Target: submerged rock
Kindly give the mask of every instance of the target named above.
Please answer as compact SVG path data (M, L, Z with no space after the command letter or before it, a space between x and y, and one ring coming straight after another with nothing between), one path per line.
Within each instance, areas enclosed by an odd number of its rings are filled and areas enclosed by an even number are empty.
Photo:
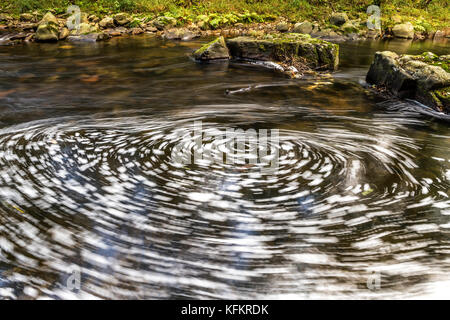
M377 52L365 80L369 83L384 87L395 95L401 98L411 98L419 101L440 111L450 112L450 75L449 71L450 61L450 56L438 56L430 52L415 56L411 55L397 55L395 52L386 51L382 52Z
M275 34L271 34L260 37L253 37L243 36L227 40L227 45L230 51L231 57L257 60L286 62L295 66L299 65L318 70L333 70L337 69L339 58L338 59L339 48L337 44L333 44L326 41L312 38L308 35L295 33L285 34L286 35Z
M414 29L413 25L409 22L402 24L398 24L393 27L392 31L394 36L398 38L403 38L410 39L414 38Z
M193 55L196 60L201 60L205 61L210 60L225 59L229 59L230 57L229 51L226 44L223 36L222 36L206 44L199 49L195 51Z
M36 33L36 40L39 41L57 41L59 38L59 26L58 21L54 15L52 13L48 12L48 14L47 12L39 23Z

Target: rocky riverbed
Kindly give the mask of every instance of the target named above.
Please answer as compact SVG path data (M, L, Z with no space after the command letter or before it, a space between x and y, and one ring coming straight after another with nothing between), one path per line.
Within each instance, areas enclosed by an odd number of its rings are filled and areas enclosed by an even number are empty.
M450 37L450 27L435 31L425 31L415 27L409 22L400 20L392 28L382 29L369 29L363 19L350 19L345 12L337 12L331 15L326 23L314 21L302 21L294 22L281 18L270 21L251 23L232 22L222 25L215 25L205 16L199 16L195 22L181 24L175 18L162 15L152 20L124 13L100 17L93 14L82 13L75 19L67 14L58 15L48 12L44 15L36 11L32 13L22 13L19 18L0 13L0 29L4 33L0 38L0 43L9 45L18 43L22 41L45 41L76 40L99 41L111 37L149 33L169 39L176 40L190 40L197 37L212 36L220 36L229 37L246 35L259 37L271 33L297 33L308 34L316 38L333 41L385 38L424 39L441 39Z

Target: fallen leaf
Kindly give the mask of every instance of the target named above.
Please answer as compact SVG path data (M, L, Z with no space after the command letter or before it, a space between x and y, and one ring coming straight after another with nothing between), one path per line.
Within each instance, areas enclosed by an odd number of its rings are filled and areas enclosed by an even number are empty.
M58 48L63 49L71 49L74 47L70 45L63 45Z
M99 81L99 77L98 75L95 75L91 76L83 77L82 76L81 81L90 83Z

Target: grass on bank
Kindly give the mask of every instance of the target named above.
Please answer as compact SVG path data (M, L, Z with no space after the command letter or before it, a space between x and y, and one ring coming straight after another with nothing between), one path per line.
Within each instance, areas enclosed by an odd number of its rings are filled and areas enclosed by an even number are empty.
M392 26L397 21L409 21L413 23L418 31L429 31L449 26L450 9L449 0L313 0L167 0L33 0L0 0L0 10L5 13L16 15L37 10L42 11L52 10L56 13L64 13L70 4L78 5L84 12L96 14L100 16L121 12L127 12L153 18L159 15L169 15L183 22L195 21L198 15L215 15L224 21L233 20L232 15L245 14L249 15L248 22L261 22L275 18L283 17L293 22L302 21L306 19L323 23L327 23L329 15L333 12L345 11L351 19L367 19L367 7L372 4L380 5L381 11L382 24L386 27ZM232 24L236 21L228 21ZM228 14L228 18L224 17Z

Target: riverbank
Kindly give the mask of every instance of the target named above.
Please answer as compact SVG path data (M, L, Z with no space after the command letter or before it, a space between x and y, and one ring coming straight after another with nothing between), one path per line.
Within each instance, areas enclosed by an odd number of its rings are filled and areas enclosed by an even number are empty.
M66 13L70 3L63 1L53 1L50 9L45 1L38 1L32 5L14 1L15 5L9 0L2 4L0 16L0 30L11 34L2 41L12 45L23 40L30 41L39 40L35 36L39 23L47 12L51 12L57 19L58 37L52 37L53 40L64 40L70 35L76 35L103 32L106 36L101 38L131 34L152 33L170 39L189 40L195 37L206 36L230 36L249 35L256 36L276 32L288 32L307 33L314 37L332 41L355 40L370 38L391 38L395 37L420 40L450 37L450 28L448 18L450 12L447 3L434 2L423 8L415 9L411 6L405 11L406 4L396 6L386 5L381 6L380 29L369 29L367 23L369 16L366 11L369 4L356 6L350 3L346 5L336 1L329 5L319 4L313 5L300 1L294 1L289 5L283 1L277 4L271 4L264 1L255 1L250 3L237 1L225 1L221 7L215 2L187 1L116 1L114 5L107 1L98 1L94 3L74 2L80 7L82 30L74 34L69 18L73 19L73 13Z

